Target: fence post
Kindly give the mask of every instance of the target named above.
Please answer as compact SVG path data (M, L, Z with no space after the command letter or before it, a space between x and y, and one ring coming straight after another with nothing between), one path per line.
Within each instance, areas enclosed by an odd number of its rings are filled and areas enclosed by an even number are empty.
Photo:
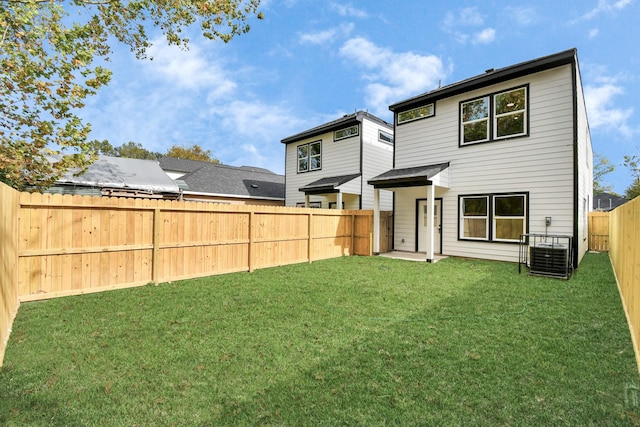
M355 214L351 213L351 233L350 252L350 256L355 255Z
M252 208L249 214L249 225L248 223L249 231L248 258L248 268L249 272L253 272L254 269L252 259L253 255L254 233L255 212Z
M313 214L310 212L308 215L308 262L311 263L312 261L312 220Z
M153 219L153 244L152 267L151 281L158 284L159 255L160 226L160 208L156 207L153 211L154 218Z

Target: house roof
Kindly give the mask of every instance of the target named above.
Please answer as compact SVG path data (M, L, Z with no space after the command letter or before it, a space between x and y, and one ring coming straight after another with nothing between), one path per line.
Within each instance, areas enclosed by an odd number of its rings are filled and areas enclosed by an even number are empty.
M449 167L449 163L440 163L438 164L428 165L397 169L392 169L368 180L368 184L372 185L376 188L381 188L404 187L431 185L430 179L436 175Z
M336 192L338 187L352 180L361 176L359 172L357 174L341 175L340 176L326 177L310 183L300 188L298 190L307 194L320 194Z
M163 157L159 159L159 164L162 169L166 171L174 171L187 173L196 171L197 170L204 166L212 164L211 162L200 161L170 157Z
M609 211L614 209L624 204L629 201L628 199L615 195L607 193L600 193L602 194L595 195L593 199L593 209L603 211Z
M160 167L157 161L106 156L100 156L96 162L89 166L86 172L78 176L74 176L75 171L69 171L55 183L59 184L92 187L127 189L147 191L157 193L179 193L179 187Z
M352 114L345 115L340 118L302 132L288 137L281 140L282 143L287 144L299 141L308 138L344 128L344 127L362 122L364 117L386 127L389 129L393 129L393 125L365 111L359 111Z
M284 176L276 174L266 169L246 166L239 167L217 164L208 163L180 178L189 186L185 193L201 193L253 198L272 199L284 199Z
M405 110L436 101L436 100L449 97L480 88L505 81L564 65L575 63L577 64L577 50L575 48L506 67L497 69L490 69L480 75L448 85L439 88L423 94L401 101L390 106L390 110L396 112Z

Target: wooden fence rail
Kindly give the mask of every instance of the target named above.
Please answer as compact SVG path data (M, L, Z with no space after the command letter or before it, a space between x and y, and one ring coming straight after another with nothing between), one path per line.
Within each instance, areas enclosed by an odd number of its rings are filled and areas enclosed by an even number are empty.
M640 369L640 196L621 206L610 212L609 228L610 234L610 249L609 254L615 273L622 300L629 325L637 361Z
M3 267L0 278L0 367L13 319L21 302L143 285L152 282L163 282L305 262L349 255L372 255L373 211L311 209L134 199L77 196L54 194L20 193L0 183L1 214L0 245Z

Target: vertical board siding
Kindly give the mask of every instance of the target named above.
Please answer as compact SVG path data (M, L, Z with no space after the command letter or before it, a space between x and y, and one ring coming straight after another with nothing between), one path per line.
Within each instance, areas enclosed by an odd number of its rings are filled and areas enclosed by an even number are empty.
M322 210L261 206L223 205L210 203L71 196L16 192L16 220L7 219L4 224L15 224L17 272L13 281L18 300L26 301L162 282L304 262L348 255L371 255L372 211Z
M640 228L640 196L617 208L609 213L610 250L609 255L615 272L618 285L629 324L637 361L640 368L640 242L640 236L638 232Z
M1 182L0 185L0 303L0 368L2 365L3 359L10 334L13 321L19 308L18 289L18 277L19 273L18 264L18 226L19 193Z

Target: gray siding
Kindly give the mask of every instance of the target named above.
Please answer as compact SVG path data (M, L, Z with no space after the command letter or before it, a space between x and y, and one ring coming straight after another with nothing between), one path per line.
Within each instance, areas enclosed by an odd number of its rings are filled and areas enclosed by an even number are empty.
M374 209L374 188L367 183L368 180L393 168L393 146L389 144L379 141L379 130L392 134L392 129L381 125L365 118L364 122L363 143L363 163L362 172L363 184L362 205L363 209ZM393 208L393 193L386 191L380 191L380 210L385 211L391 211Z

